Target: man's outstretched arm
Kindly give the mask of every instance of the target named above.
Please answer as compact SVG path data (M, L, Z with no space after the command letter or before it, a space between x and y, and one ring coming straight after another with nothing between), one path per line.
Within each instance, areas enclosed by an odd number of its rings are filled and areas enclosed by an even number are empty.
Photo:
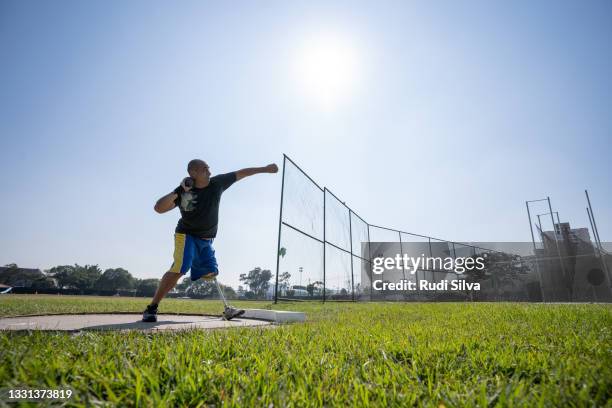
M275 164L269 164L269 165L262 167L245 168L235 172L236 176L236 181L240 180L243 178L257 174L264 173L278 173L278 166Z

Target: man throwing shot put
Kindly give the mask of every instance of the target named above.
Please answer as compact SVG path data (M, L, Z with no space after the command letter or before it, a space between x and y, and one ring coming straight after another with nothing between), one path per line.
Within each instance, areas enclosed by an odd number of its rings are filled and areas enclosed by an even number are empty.
M169 211L179 205L181 215L175 233L174 261L170 269L162 278L150 305L144 311L142 321L147 322L156 322L158 305L166 294L174 287L180 278L190 270L191 280L204 279L215 279L218 274L218 266L212 245L217 233L219 205L222 193L235 182L251 175L262 173L278 173L278 168L276 164L255 168L246 168L241 170L212 177L209 166L203 160L195 159L188 163L187 170L189 177L185 178L175 190L159 199L154 207L155 211L161 214ZM224 314L225 318L230 319L244 313L244 311L230 307L225 309Z

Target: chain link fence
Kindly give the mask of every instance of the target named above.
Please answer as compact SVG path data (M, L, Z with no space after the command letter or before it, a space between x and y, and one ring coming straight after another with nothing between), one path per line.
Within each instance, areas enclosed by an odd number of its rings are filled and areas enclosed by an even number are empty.
M569 240L536 246L531 242L507 243L460 243L371 224L359 215L329 189L318 184L288 156L284 155L283 166L274 300L344 300L348 301L373 300L420 300L551 301L612 301L610 278L606 272L612 267L612 257L595 250L590 241L569 251ZM416 255L425 258L459 260L488 258L486 270L478 276L446 268L439 264L430 265L403 263L402 267L375 273L375 260L391 256ZM415 290L388 290L377 287L386 282L404 282ZM478 282L479 290L466 290L465 285L447 288L447 282ZM540 231L544 240L547 233Z

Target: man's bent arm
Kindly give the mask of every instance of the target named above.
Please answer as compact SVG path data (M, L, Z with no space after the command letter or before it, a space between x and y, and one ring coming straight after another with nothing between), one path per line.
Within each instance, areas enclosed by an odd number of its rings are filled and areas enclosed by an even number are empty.
M155 211L161 214L171 210L176 206L174 202L178 196L175 192L171 192L158 200L155 205L154 208Z
M278 168L276 164L270 164L270 165L262 167L245 168L235 172L236 176L236 181L237 181L243 178L257 174L264 173L278 173Z

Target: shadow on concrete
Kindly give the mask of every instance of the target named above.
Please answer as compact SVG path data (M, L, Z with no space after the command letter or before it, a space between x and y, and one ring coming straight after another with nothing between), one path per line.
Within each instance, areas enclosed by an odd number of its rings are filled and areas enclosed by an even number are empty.
M219 316L191 315L160 315L158 322L141 322L141 314L118 314L114 315L108 314L77 314L73 315L46 315L0 318L0 330L20 331L41 330L74 332L83 331L127 331L131 330L152 331L166 331L200 329L217 329L271 325L270 322L246 318L237 318L227 322Z
M165 321L149 322L145 322L139 321L123 323L111 324L88 326L83 327L81 330L129 330L133 329L148 330L158 328L159 326L180 324L188 326L197 324L197 322L176 321L164 320Z

